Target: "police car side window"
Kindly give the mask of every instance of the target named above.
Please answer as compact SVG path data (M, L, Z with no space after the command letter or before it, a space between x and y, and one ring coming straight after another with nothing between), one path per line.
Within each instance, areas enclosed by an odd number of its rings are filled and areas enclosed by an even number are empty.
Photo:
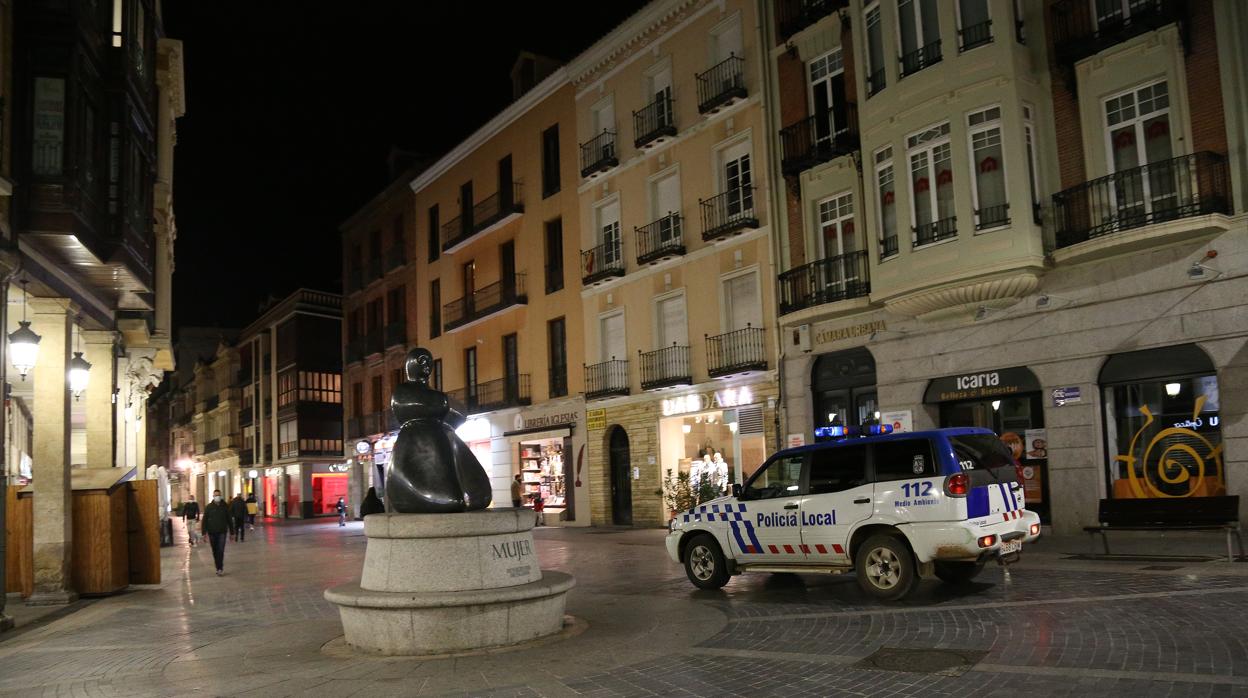
M811 495L841 492L867 484L866 449L862 444L817 450L811 454L811 470L809 486Z
M774 460L747 485L742 499L752 500L769 499L800 494L802 466L805 460L804 456L791 456Z
M917 477L931 476L937 474L931 443L926 439L902 439L883 441L873 444L875 477L876 481L880 482L911 479Z

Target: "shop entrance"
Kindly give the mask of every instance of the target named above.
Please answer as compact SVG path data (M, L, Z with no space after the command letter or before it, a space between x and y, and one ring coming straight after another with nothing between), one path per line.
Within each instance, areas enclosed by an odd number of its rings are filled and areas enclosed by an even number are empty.
M615 426L612 430L609 439L609 456L612 503L612 520L615 525L633 525L631 489L631 461L629 441L626 431L621 426Z
M336 505L339 497L347 498L348 492L348 475L344 473L312 473L313 516L319 516L336 514Z
M1026 507L1039 515L1043 523L1050 524L1050 503L1047 474L1047 435L1045 427L1042 395L1038 381L1030 369L1020 367L935 379L930 383L924 401L939 404L939 427L977 427L989 429L997 434L1023 468Z
M572 490L568 489L572 445L570 436L546 433L533 435L527 439L517 436L510 437L518 440L518 472L522 477L523 489L522 506L534 508L540 497L542 504L542 511L549 517L544 520L571 520L575 516ZM565 429L562 434L570 434L569 430Z
M878 423L879 411L876 384L876 367L873 357L867 349L860 348L822 355L816 361L812 370L812 391L814 415L814 427L829 426L859 426Z

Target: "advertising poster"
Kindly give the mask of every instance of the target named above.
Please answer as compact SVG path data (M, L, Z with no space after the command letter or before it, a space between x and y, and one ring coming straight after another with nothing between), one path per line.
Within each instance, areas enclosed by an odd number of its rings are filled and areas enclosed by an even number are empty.
M1019 462L1023 465L1024 487L1024 493L1026 500L1030 503L1038 503L1043 501L1043 494L1042 481L1044 469L1042 462L1047 460L1047 438L1046 429L1029 429L1024 431L1024 458Z
M913 431L912 420L912 412L909 410L902 410L898 411L880 412L880 424L891 425L893 433L903 433Z

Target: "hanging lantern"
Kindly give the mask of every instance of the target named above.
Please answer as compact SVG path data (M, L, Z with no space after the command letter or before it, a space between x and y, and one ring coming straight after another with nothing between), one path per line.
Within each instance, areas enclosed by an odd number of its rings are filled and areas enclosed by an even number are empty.
M74 352L74 356L69 362L68 378L71 391L77 400L85 390L89 381L89 371L92 365L82 358L82 352Z
M38 352L38 347L41 337L30 329L30 322L24 320L19 322L19 328L8 336L12 364L17 370L24 382L28 373L35 365Z

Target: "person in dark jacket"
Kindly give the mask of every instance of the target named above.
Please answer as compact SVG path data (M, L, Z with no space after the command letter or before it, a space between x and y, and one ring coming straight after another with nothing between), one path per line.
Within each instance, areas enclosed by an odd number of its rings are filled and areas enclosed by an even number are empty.
M361 518L365 517L371 514L385 513L385 508L384 504L377 495L375 487L369 487L365 497L360 506L359 511Z
M183 506L182 514L188 535L188 542L191 547L195 546L199 535L196 529L196 524L200 517L200 510L198 502L195 499L194 495L189 495L189 500Z
M247 507L245 502L240 494L236 494L229 504L229 512L231 516L233 528L232 533L232 538L239 543L245 539L247 512Z
M201 527L202 532L208 537L212 549L217 576L224 576L223 566L226 541L226 535L233 529L233 523L228 506L221 495L220 490L214 490L212 501L205 506L203 511Z
M340 496L337 501L336 505L336 509L339 519L339 526L344 528L347 514L347 506L343 497Z

